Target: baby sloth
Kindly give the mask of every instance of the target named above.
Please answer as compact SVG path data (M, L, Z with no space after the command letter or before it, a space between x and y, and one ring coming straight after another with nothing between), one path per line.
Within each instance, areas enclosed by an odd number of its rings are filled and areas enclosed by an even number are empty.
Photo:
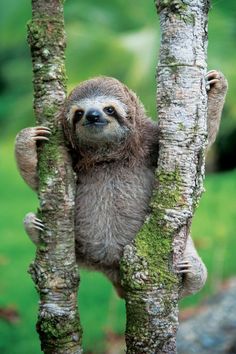
M83 82L72 91L65 103L63 118L63 124L66 138L71 148L74 166L77 178L75 231L77 260L80 265L92 269L102 271L112 282L121 296L122 290L120 281L119 262L122 255L124 246L130 243L136 236L149 212L149 204L154 186L154 173L157 166L158 144L158 125L147 117L143 106L135 94L124 85L115 79L107 77L99 77ZM17 163L21 174L30 187L37 190L37 165L36 142L49 140L50 129L43 127L36 127L23 129L17 136L15 149ZM207 276L206 269L195 248L192 240L189 235L183 258L178 265L178 272L184 275L181 297L199 291L204 284ZM227 89L227 83L222 74L216 71L212 71L207 74L206 80L208 88L208 125L209 145L215 140L216 135ZM32 213L28 213L24 221L25 229L35 244L39 243L39 231L43 229L43 223Z

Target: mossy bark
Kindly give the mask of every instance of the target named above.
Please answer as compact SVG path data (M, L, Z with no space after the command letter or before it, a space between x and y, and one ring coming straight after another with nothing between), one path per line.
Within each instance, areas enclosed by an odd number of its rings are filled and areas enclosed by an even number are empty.
M28 39L32 53L34 92L34 108L37 124L50 127L52 134L49 142L41 144L38 149L39 193L40 205L38 215L42 220L45 226L45 231L40 234L40 244L37 249L35 261L30 265L30 272L37 288L40 298L37 328L41 341L42 352L50 354L57 353L82 353L81 344L81 329L77 306L77 293L79 278L75 257L74 236L74 208L75 182L70 157L64 144L64 138L60 118L66 94L66 77L64 64L65 36L64 30L63 1L57 0L32 0L32 20L28 25Z
M159 138L159 150L158 167L156 172L157 188L154 192L151 204L152 212L137 236L134 243L126 247L121 264L123 286L126 292L127 325L126 330L127 353L131 354L158 353L176 353L176 334L178 327L178 303L180 280L175 274L174 270L178 261L183 254L194 211L203 189L204 165L204 152L207 133L206 123L207 101L205 85L207 36L207 17L209 6L208 0L158 0L156 5L160 18L162 36L159 63L157 71L157 101L160 133Z

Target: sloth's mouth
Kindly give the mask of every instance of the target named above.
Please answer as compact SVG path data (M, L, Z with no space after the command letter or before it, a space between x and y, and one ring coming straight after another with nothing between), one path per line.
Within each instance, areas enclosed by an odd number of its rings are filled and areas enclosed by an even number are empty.
M94 128L104 127L104 126L108 125L108 121L98 121L96 122L85 122L84 121L83 126Z

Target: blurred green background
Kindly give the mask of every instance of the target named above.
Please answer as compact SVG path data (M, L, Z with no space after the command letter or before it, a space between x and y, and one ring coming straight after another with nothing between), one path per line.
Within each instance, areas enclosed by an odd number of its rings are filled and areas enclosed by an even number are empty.
M37 198L19 177L15 166L13 148L15 135L22 128L35 125L32 107L32 77L30 53L26 41L26 24L31 16L30 1L9 0L1 3L0 24L0 157L1 164L0 175L0 232L1 236L0 259L0 354L9 354L40 353L39 341L35 329L37 313L37 295L27 270L34 257L35 249L23 231L22 220L26 212L37 210ZM67 0L65 7L65 15L67 38L67 56L66 60L69 90L82 80L97 75L115 76L136 91L145 105L150 116L155 117L155 72L160 34L153 1L137 0ZM235 251L236 247L236 204L235 200L236 188L236 69L236 2L232 0L213 0L209 23L209 69L218 69L224 72L229 81L229 89L220 131L217 141L208 156L208 170L212 172L206 178L206 192L203 197L194 220L192 233L200 253L208 267L209 275L207 284L202 292L183 301L182 306L196 306L207 296L217 291L224 280L236 273ZM124 301L118 299L110 284L102 275L83 271L81 275L81 282L79 303L84 333L84 348L95 353L103 353L109 350L104 341L123 333L125 325Z

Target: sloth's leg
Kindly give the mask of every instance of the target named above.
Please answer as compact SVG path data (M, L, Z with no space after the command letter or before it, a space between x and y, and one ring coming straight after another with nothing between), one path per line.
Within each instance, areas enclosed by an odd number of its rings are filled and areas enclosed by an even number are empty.
M177 266L178 270L176 272L183 275L183 281L182 286L180 290L180 299L188 295L196 293L201 290L205 283L207 278L207 270L204 264L198 254L196 250L191 237L189 235L187 242L186 247L183 258Z
M115 288L116 291L119 297L124 298L125 296L124 290L121 284L120 271L119 267L115 267L117 268L109 268L111 269L105 268L107 269L102 268L101 270L108 278L112 283Z

